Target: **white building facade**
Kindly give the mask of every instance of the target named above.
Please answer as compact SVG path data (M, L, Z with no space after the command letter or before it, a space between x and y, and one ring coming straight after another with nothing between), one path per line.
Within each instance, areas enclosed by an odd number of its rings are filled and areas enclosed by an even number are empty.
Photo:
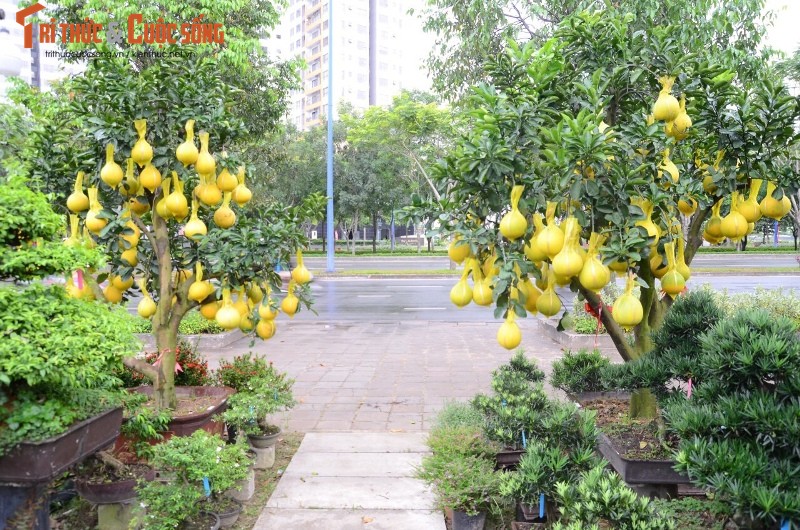
M329 22L327 0L290 0L278 26L264 44L271 57L284 60L301 56L308 66L302 73L302 89L292 93L287 120L301 130L306 130L322 123L327 113L328 86ZM421 62L428 49L419 43L425 40L421 28L421 21L406 12L414 4L422 4L422 0L376 0L375 27L376 58L375 63L375 104L381 106L389 105L394 97L404 89L426 90L431 87ZM333 98L335 106L347 101L358 109L366 109L370 103L370 23L369 0L333 0Z

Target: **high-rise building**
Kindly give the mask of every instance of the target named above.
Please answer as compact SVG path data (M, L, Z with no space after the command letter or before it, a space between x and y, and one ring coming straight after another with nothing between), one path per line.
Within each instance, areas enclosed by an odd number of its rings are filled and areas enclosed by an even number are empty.
M333 92L334 106L346 101L359 110L370 106L370 28L373 21L375 53L373 81L374 105L388 105L402 89L429 89L430 83L422 64L427 48L421 44L427 41L421 30L421 21L408 13L408 9L416 4L422 5L422 0L374 0L375 13L370 18L370 0L333 0ZM328 85L329 23L327 0L290 0L279 24L264 44L271 57L284 60L301 56L307 64L301 75L302 88L292 94L287 119L302 131L321 124L327 113Z
M30 85L46 90L51 83L73 73L81 71L84 67L77 64L67 64L60 60L57 53L58 49L58 44L43 44L38 42L38 28L35 23L32 28L32 48L24 48L24 27L16 22L16 13L19 9L14 1L0 0L0 98L4 97L8 84L7 79L14 76L19 77Z

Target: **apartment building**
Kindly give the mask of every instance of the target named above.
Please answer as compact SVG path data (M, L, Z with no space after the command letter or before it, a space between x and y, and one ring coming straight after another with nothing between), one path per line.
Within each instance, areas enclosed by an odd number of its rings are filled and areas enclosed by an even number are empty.
M271 56L282 59L302 57L308 66L302 73L302 89L292 94L287 120L303 131L322 123L327 113L328 89L328 55L330 51L328 0L290 0L278 26L264 44ZM424 0L375 0L374 27L375 56L374 89L374 105L388 105L402 89L427 89L431 86L421 62L428 50L425 43L431 40L423 34L421 20L407 13L409 8L422 5ZM333 99L336 106L345 101L360 109L370 106L370 0L332 0L333 4Z
M19 9L14 1L0 0L0 98L4 97L8 84L8 77L19 77L29 84L46 91L52 83L68 75L82 71L83 65L65 64L53 52L49 58L47 51L54 52L58 51L58 44L39 44L38 39L37 25L33 27L33 37L32 48L28 49L24 47L23 26L17 24L15 19L16 13Z

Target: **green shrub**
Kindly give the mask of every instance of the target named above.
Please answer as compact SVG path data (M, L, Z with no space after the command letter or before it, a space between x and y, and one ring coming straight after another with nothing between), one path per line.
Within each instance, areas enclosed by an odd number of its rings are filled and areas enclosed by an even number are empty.
M439 455L435 454L424 458L417 477L431 484L435 491L438 507L442 509L449 508L473 515L483 512L495 513L500 511L504 501L500 493L501 473L496 471L493 460L475 456L456 454Z
M705 283L700 289L711 294L725 316L731 316L741 310L763 309L775 317L785 317L800 324L800 298L793 289L768 289L761 287L757 287L751 292L730 293L726 290L715 290Z
M442 429L457 427L470 427L480 432L483 426L483 417L479 411L469 403L453 401L446 403L438 413L431 431L432 433Z
M218 334L226 331L214 320L209 320L202 316L197 309L193 309L186 314L180 323L179 328L179 334L184 335L213 334ZM142 318L137 315L131 315L130 318L134 323L135 333L147 334L152 332L151 320Z
M583 316L574 318L574 333L585 335L606 334L606 328L601 324L598 330L597 321L595 318L590 316Z
M610 365L610 361L597 350L590 351L583 349L576 352L566 350L561 358L553 362L550 382L552 386L573 394L582 392L601 391L605 389L605 383L601 376L604 368Z
M698 382L691 399L672 398L665 409L666 419L682 440L677 458L677 469L686 472L696 485L714 490L717 496L731 505L737 511L737 522L748 528L761 529L775 528L781 520L800 521L800 422L800 344L795 323L786 318L778 318L763 309L740 312L720 323L700 339L700 355L696 361Z
M251 351L245 354L234 356L233 361L229 361L224 359L220 361L219 367L214 373L213 377L214 381L217 385L230 387L238 391L245 390L249 381L259 377L270 377L275 375L275 370L272 364L265 356L253 355Z
M200 501L205 497L203 481L207 480L212 496L220 496L238 481L246 477L250 461L245 444L227 444L217 435L212 435L199 429L190 436L181 437L175 436L153 448L153 464L162 470L175 473L175 478L170 482L153 481L139 484L136 488L139 500L145 509L147 514L138 514L135 521L144 530L164 530L178 527L185 520L198 513L200 509Z
M613 528L617 530L671 530L676 527L674 521L658 514L655 507L649 499L639 496L625 484L619 475L606 469L602 466L597 466L583 473L579 480L559 482L555 489L563 518L553 526L553 530L598 530L602 528Z
M686 384L691 378L694 385L702 381L702 375L698 371L698 358L700 354L700 337L720 321L724 314L716 303L713 295L707 291L699 290L677 297L664 317L662 324L652 335L654 349L635 361L618 365L611 365L603 368L602 379L609 385L619 388L634 390L641 388L649 389L662 398L671 393L682 392L683 386L675 385L675 381Z

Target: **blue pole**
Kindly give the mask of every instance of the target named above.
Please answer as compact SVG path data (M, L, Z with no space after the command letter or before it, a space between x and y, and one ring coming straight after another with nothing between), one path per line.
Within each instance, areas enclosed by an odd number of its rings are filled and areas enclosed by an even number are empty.
M776 219L773 226L774 228L774 245L776 248L779 244L779 235L778 233L779 223Z
M333 1L329 0L328 9L329 26L328 55L328 88L327 119L327 187L326 192L328 200L327 205L327 262L326 271L331 273L335 271L334 260L335 245L334 238L333 169L333 41L333 29L334 25L333 16Z

